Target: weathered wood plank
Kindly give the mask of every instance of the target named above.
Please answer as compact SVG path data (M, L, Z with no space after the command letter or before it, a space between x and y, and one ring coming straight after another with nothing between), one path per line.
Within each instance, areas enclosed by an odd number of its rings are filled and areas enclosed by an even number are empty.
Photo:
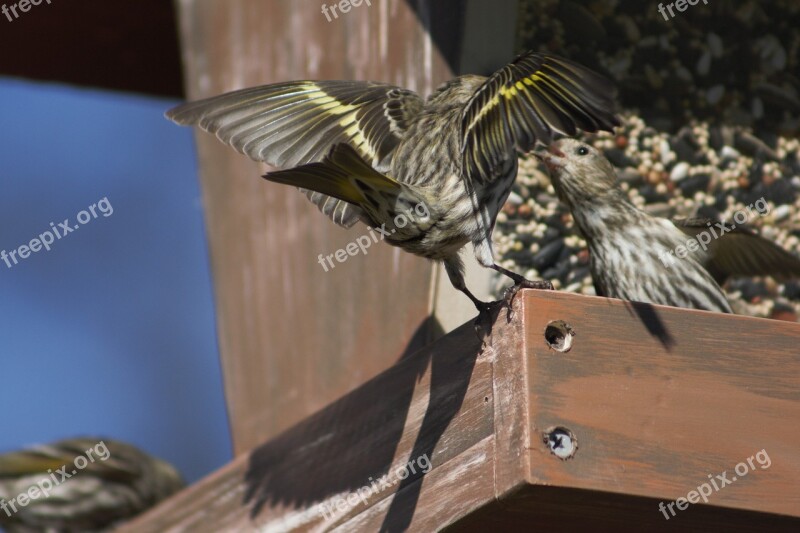
M427 532L436 531L471 514L494 498L493 472L495 452L494 447L494 437L490 436L463 452L456 458L438 467L435 475L427 476L414 482L425 487L409 486L395 495L394 499L385 499L333 530L343 533L361 531L410 531ZM406 492L424 493L427 497L418 501ZM406 507L402 513L390 514L392 506L396 508Z
M526 293L524 307L531 421L530 454L530 483L600 490L661 499L668 503L707 482L710 505L800 516L800 348L800 324L620 302L612 300L555 293L540 295ZM542 434L549 426L564 426L576 433L579 449L574 459L564 462L551 455L542 442ZM564 320L575 330L571 351L562 354L547 347L543 330L551 320ZM726 471L731 484L716 490L710 480ZM675 521L685 518L680 510Z
M800 526L798 395L800 325L790 323L627 304L619 301L553 292L525 291L517 296L515 320L507 324L504 309L497 318L490 347L481 350L471 322L415 354L214 475L157 507L122 531L192 530L339 531L431 531L447 527L457 532L493 528L511 531L541 528L619 530L633 524L656 532L670 529L750 531L762 526L774 531L796 531ZM731 484L710 493L708 505L691 505L666 519L658 507L686 494L726 470ZM553 456L541 436L549 426L562 426L573 432L579 444L574 457L565 461ZM570 351L560 353L547 346L546 327L552 320L566 321L576 331ZM770 464L753 459L755 467L733 482L733 469L763 449ZM418 470L404 477L399 469L414 462ZM371 483L388 474L387 483Z
M494 418L497 456L502 459L496 461L495 470L495 497L500 498L518 489L525 479L525 473L529 471L529 456L527 449L530 440L528 422L530 416L528 402L519 400L527 396L528 388L528 360L524 355L527 351L525 345L527 340L521 323L516 322L509 324L507 311L502 309L496 319L491 344L485 349L493 364L493 390L495 406Z

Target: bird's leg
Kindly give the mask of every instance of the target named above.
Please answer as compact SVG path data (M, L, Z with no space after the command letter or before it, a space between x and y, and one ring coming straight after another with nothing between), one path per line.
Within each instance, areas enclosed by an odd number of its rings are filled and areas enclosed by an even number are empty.
M482 343L487 345L487 339L490 339L493 320L493 314L494 302L484 302L476 297L466 286L463 275L463 264L458 256L444 262L445 268L453 287L465 294L474 304L479 314L474 323L475 331Z
M491 302L485 302L479 299L475 296L464 286L460 288L456 287L467 296L473 303L476 307L479 313L483 313L490 309L492 304Z
M544 280L539 280L535 281L529 280L522 276L500 266L495 263L490 268L510 278L514 281L514 285L507 288L504 294L503 300L508 308L508 313L507 318L509 321L513 319L513 300L521 288L528 288L544 290L553 290L553 286L551 282Z
M497 313L493 311L497 308L497 302L484 302L476 297L464 286L460 288L455 287L470 298L477 309L479 314L474 323L475 333L484 346L491 345L491 340L492 326Z

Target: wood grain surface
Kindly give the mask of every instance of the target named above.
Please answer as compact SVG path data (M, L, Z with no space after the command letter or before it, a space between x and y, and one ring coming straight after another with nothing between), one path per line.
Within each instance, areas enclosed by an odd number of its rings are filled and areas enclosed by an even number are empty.
M600 298L583 298L577 306L575 296L558 293L547 295L546 305L527 294L525 304L525 323L531 433L530 482L590 489L673 500L726 472L729 483L707 496L710 504L742 509L800 516L800 374L800 324L623 302ZM550 426L564 426L576 433L579 449L574 460L558 461L541 444L541 434ZM571 325L575 333L571 351L562 354L549 348L542 333L551 320L563 320ZM760 464L754 455L763 450Z
M425 531L528 531L535 528L605 531L797 531L800 526L800 461L798 324L636 304L558 292L522 291L516 298L514 319L509 322L505 309L498 309L489 344L482 347L471 322L407 358L370 381L125 527L121 531ZM553 455L543 436L552 427L562 427L578 440L574 456L566 461ZM553 350L547 325L562 320L575 332L569 352ZM709 491L707 504L672 503L708 482L711 474L721 487ZM430 460L429 471L401 477L403 467L423 456ZM385 476L391 482L359 498L360 490ZM661 513L660 504L673 504L674 516Z
M453 522L474 508L474 502L450 508L445 514L415 513L419 506L427 506L431 487L464 490L464 476L475 467L492 470L491 438L493 434L492 365L487 357L479 357L480 343L471 323L467 324L398 364L272 440L235 459L233 463L186 490L126 526L120 531L245 531L261 528L272 531L303 531L341 527L348 531L348 524L386 523L408 525L420 519L424 524ZM484 478L480 501L492 496L492 477ZM344 505L353 494L364 494L364 499Z

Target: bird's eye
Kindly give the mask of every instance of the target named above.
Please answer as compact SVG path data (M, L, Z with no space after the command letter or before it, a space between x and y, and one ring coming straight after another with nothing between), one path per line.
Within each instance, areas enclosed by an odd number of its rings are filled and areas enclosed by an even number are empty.
M581 146L577 148L576 153L576 154L580 156L584 156L588 154L589 153L589 149L585 146Z

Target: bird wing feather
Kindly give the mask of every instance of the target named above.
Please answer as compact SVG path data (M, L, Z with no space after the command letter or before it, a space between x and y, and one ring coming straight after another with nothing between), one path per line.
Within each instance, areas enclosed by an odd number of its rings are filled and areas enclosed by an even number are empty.
M293 81L239 90L178 106L166 112L167 118L181 125L196 125L250 158L278 168L288 168L321 160L334 144L348 143L367 161L376 167L393 150L402 137L409 123L422 108L423 101L416 93L386 84L360 81Z
M250 158L280 168L289 168L321 161L335 144L348 144L363 158L377 168L382 168L411 123L422 109L423 101L416 93L387 84L359 81L294 81L239 90L175 107L166 113L167 118L181 125L196 125ZM363 214L351 205L337 201L316 191L301 190L321 211L339 225L350 228Z
M800 259L793 255L774 243L762 237L750 228L728 224L727 228L732 228L709 243L709 254L705 266L720 285L730 276L771 276L780 281L796 278L800 278ZM691 237L697 238L700 233L709 232L709 225L718 222L707 218L673 219L674 225Z
M602 130L611 131L620 124L614 113L614 88L610 80L574 62L554 56L528 52L496 72L479 87L467 105L462 118L462 150L464 167L469 177L477 182L493 181L495 173L509 157L516 157L516 150L527 152L539 141L548 145L556 134L572 136L580 130L591 132Z

